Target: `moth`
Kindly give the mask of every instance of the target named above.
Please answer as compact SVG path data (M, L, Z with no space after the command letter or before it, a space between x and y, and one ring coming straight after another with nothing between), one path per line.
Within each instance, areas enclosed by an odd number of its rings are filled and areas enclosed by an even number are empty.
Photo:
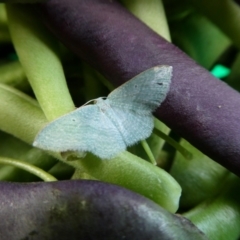
M36 147L46 150L58 152L66 152L68 151L82 153L90 152L102 159L110 159L126 149L127 147L147 138L151 135L154 126L152 113L156 110L165 99L170 88L172 73L172 67L163 65L151 68L141 73L114 90L105 98L98 98L93 102L96 104L85 105L55 120L50 123L38 133L33 144Z

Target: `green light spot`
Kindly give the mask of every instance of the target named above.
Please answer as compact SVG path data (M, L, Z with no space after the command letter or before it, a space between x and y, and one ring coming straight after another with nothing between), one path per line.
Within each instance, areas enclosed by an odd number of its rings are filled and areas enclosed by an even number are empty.
M226 77L230 74L231 70L228 68L222 65L218 64L216 65L215 65L211 71L211 74L218 78L222 78Z

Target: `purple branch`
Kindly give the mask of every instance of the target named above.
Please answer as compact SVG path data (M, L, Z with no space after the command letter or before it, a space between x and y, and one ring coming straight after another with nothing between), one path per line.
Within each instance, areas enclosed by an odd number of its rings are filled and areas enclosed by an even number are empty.
M198 65L183 52L163 38L159 36L131 14L116 1L100 0L50 0L37 7L40 12L45 23L58 38L72 51L99 71L116 86L120 85L142 71L157 65L173 65L173 76L171 88L166 100L156 112L157 117L207 155L240 176L240 94L212 76L209 72Z
M118 186L96 181L83 180L79 181L66 181L30 183L29 184L0 182L0 186L1 191L0 198L0 214L1 218L0 225L0 233L1 239L17 240L22 239L33 239L37 240L50 239L63 240L67 239L71 240L76 239L82 240L93 239L121 239L142 240L165 239L206 240L205 235L196 228L191 222L186 219L170 213L148 199Z

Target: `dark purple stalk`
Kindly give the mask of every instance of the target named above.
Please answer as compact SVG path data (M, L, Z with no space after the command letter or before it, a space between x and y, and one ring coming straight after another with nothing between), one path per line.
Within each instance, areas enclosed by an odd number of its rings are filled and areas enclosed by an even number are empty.
M117 86L128 80L140 72L157 65L173 65L173 76L171 88L166 100L156 112L155 116L161 120L180 135L185 138L196 147L213 159L240 176L240 94L212 76L209 72L198 65L183 52L163 38L159 36L131 14L116 1L100 0L51 0L37 6L45 23L51 30L67 47L102 73L108 79Z
M22 239L43 240L71 240L112 239L116 240L120 239L143 240L170 240L181 239L188 240L192 239L201 240L207 239L193 224L184 218L173 215L148 199L125 189L117 186L97 181L92 181L82 180L80 181L64 181L44 183L31 183L25 184L1 182L0 187L1 192L0 197L0 235L1 240L18 240Z
M0 3L37 3L46 1L48 0L0 0Z

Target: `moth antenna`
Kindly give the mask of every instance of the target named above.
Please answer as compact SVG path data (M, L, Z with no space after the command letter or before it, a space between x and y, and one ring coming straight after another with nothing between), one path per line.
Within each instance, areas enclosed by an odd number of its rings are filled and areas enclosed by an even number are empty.
M101 97L93 99L92 99L88 101L81 106L82 107L88 104L93 101L95 104L96 102L96 100L100 98L105 99L107 99L107 97Z

